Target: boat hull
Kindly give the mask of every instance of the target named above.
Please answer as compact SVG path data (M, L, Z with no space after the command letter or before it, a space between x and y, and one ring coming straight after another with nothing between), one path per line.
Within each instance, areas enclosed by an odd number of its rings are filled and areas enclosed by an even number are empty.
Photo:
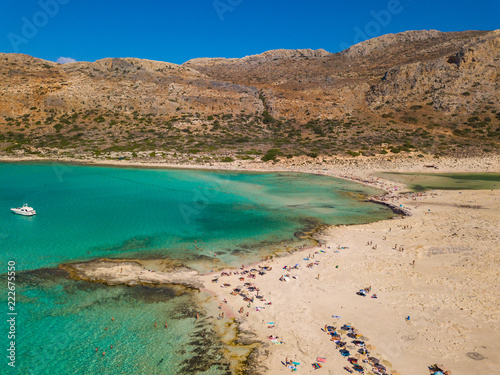
M23 211L19 209L15 208L11 208L11 211L12 213L24 216L31 216L36 215L36 211L32 210L33 211Z

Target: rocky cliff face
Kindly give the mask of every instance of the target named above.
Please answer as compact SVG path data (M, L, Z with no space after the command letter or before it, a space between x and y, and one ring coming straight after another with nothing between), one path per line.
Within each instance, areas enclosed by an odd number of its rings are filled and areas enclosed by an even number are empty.
M367 93L367 103L370 108L386 104L388 108L402 108L427 103L437 111L449 114L469 114L477 110L482 110L484 106L498 106L500 71L500 29L487 35L473 38L465 44L457 46L447 54L438 58L401 65L388 69L380 81L375 83Z
M44 118L47 112L62 113L83 110L117 110L127 113L155 114L167 117L182 113L203 113L209 115L213 113L262 110L262 104L258 97L258 89L227 82L214 80L190 68L169 63L129 58L108 58L91 63L81 62L62 65L17 54L0 54L0 71L3 76L1 88L0 116L9 117L28 114L34 118Z
M184 66L190 67L209 76L258 87L266 92L267 102L272 112L276 117L309 119L320 118L334 118L355 111L375 114L373 108L387 103L387 109L404 109L405 105L422 105L432 101L435 111L450 113L454 111L465 116L487 104L498 92L497 80L499 65L499 31L488 32L476 31L453 33L444 33L434 30L424 31L410 31L398 34L389 34L360 43L338 54L332 54L325 51L291 51L285 54L280 50L240 59L197 59L186 62ZM475 93L469 98L461 97L462 92Z
M360 43L340 53L333 54L323 50L275 50L239 59L205 58L191 60L181 65L133 58L109 58L93 62L80 62L61 65L20 54L0 54L0 148L51 145L55 147L76 147L79 139L88 149L164 147L184 152L188 146L202 152L217 149L246 148L263 150L270 147L285 147L305 153L307 149L315 149L314 153L354 150L369 153L380 151L384 144L406 149L419 138L420 149L435 152L449 144L442 137L454 139L453 144L471 145L470 137L488 139L490 149L495 149L499 138L500 30L447 33L431 30L390 34ZM389 129L402 134L396 137L385 137ZM151 143L151 134L161 141Z

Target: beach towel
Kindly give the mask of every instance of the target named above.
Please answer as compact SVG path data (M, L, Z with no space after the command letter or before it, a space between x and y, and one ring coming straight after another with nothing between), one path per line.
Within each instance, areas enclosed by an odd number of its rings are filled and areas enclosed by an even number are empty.
M336 315L332 315L333 318L339 318L340 320L341 316Z
M318 357L316 361L319 362L324 362L322 363L326 362L326 358L320 357Z
M300 365L300 363L298 362L292 362L292 364L296 366Z
M317 363L315 363L311 365L314 367L312 368L317 369L322 368L321 364Z

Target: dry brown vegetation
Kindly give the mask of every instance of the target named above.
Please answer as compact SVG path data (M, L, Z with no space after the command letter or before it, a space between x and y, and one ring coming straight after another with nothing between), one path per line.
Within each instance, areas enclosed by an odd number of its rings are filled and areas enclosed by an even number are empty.
M0 153L49 155L57 149L67 155L111 153L133 159L141 150L155 157L187 155L200 161L213 157L231 159L260 158L267 153L266 159L304 155L367 155L408 152L437 155L448 154L460 155L497 152L500 133L499 75L500 65L500 34L499 30L444 33L433 31L413 31L371 39L335 55L322 50L277 50L239 59L195 59L180 65L146 60L109 58L91 63L83 62L61 65L19 54L0 54Z

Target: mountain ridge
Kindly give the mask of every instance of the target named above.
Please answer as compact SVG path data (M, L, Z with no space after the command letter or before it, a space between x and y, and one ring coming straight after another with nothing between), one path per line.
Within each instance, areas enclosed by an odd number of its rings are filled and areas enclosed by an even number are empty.
M68 149L95 153L111 149L131 152L135 150L154 149L209 155L219 152L255 152L254 156L271 148L280 148L285 155L333 153L370 154L411 150L436 154L478 149L476 139L485 139L482 149L497 150L499 135L500 30L486 31L442 32L430 30L389 34L359 43L339 53L330 53L323 49L273 50L240 58L197 58L181 64L134 58L106 58L91 62L77 62L62 65L20 54L0 54L0 152L38 152L42 149ZM386 136L389 129L395 134Z

